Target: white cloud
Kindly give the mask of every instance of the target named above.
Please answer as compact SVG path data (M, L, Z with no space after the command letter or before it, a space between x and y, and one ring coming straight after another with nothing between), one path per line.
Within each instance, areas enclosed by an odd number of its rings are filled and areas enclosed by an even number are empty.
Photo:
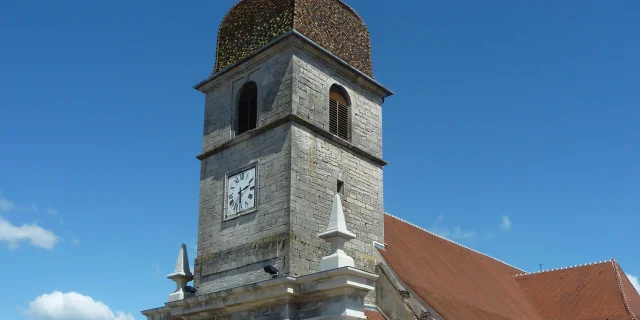
M24 224L21 226L16 226L0 216L0 243L7 242L9 249L16 249L21 241L27 241L30 245L47 249L53 249L59 239L52 231L44 229L34 223L32 224Z
M77 238L73 238L71 242L71 244L75 246L80 245L80 240Z
M47 213L53 215L57 214L58 212L59 211L50 207L49 206L46 210Z
M55 290L55 292L37 297L34 301L30 302L29 308L25 311L25 315L30 319L35 320L135 320L131 313L115 312L110 309L107 305L90 297L75 292L63 293Z
M442 237L448 238L450 233L450 232L448 229L437 226L433 226L428 229L428 230Z
M39 207L34 203L30 204L32 205L27 205L17 204L5 198L0 194L0 213L19 212L28 212L32 211L35 212L39 212Z
M14 203L1 196L0 197L0 212L4 212L4 213L8 212L13 211L16 207Z
M475 232L473 231L464 231L459 227L455 227L454 230L453 234L450 236L454 239L470 239L475 237Z
M508 216L502 216L502 221L500 227L500 229L505 230L511 230L512 228L512 224Z
M440 215L434 222L434 224L428 230L442 237L453 239L470 239L475 237L475 232L472 230L465 231L460 227L456 227L452 229L441 226L444 220L444 216Z
M630 274L627 275L630 281L636 290L640 293L640 283L638 277L634 276Z

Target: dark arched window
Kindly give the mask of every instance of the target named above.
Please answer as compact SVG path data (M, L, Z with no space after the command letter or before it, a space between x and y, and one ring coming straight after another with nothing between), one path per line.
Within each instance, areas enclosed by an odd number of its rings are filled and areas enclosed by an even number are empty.
M249 82L242 86L238 102L237 115L237 125L236 136L250 130L255 129L257 125L257 85L253 82Z
M347 93L343 88L337 85L333 85L330 89L329 106L329 126L330 132L345 140L349 140L349 102Z

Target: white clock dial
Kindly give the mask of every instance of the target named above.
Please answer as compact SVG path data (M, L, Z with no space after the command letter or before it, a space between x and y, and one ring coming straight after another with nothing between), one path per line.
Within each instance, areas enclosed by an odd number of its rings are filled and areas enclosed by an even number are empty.
M256 202L256 167L254 167L228 177L227 204L228 215L235 215L255 208Z

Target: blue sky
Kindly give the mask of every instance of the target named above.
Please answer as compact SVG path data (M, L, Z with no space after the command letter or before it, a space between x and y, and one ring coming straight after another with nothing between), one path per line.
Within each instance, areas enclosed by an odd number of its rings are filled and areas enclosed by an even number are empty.
M384 171L386 211L529 271L573 265L616 258L627 273L640 275L636 236L640 219L640 44L639 1L415 1L350 0L371 28L375 77L397 94L384 103L384 158L390 162ZM9 1L0 2L0 268L5 288L0 308L6 319L55 319L42 312L58 297L79 301L109 319L142 319L138 311L162 305L173 286L164 276L171 272L181 243L186 242L193 257L196 240L199 169L204 97L190 86L207 77L213 67L217 26L235 0L174 2L164 1Z

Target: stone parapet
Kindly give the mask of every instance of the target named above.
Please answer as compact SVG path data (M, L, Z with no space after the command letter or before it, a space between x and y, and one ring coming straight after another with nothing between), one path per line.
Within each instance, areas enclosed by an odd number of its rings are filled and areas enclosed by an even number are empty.
M366 319L364 312L364 297L374 289L378 275L349 267L315 273L297 278L291 277L282 277L225 290L201 295L178 301L166 303L164 307L143 311L142 314L149 320L171 320L175 319L190 320L219 320L250 319L273 320Z

